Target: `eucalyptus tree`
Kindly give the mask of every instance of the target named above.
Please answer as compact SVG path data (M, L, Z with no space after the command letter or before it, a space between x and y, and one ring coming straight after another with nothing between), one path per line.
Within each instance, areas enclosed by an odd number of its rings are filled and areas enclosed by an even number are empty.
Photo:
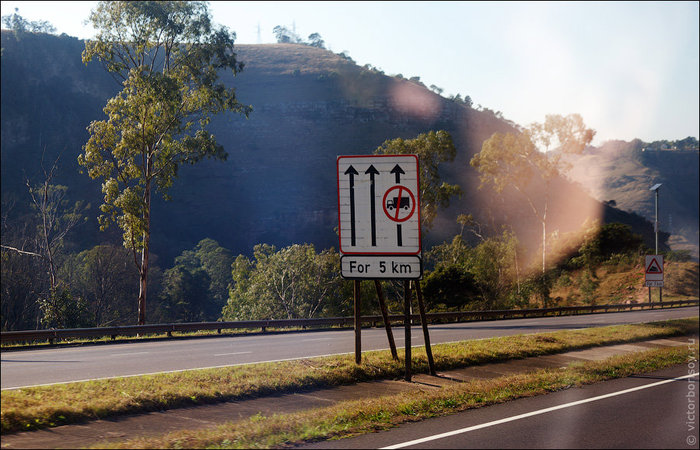
M483 143L482 150L471 159L470 163L480 174L481 186L490 185L499 193L503 192L507 187L511 187L521 195L542 226L542 266L543 284L545 279L546 265L547 218L551 182L568 168L564 156L572 154L580 154L593 139L595 131L586 127L580 115L572 114L564 117L560 115L547 115L544 123L534 123L519 133L495 133ZM543 195L530 189L538 183L544 186ZM557 152L549 152L554 148Z
M461 196L462 192L460 187L456 184L450 184L442 180L439 170L440 163L453 161L456 155L456 150L450 134L446 131L441 130L421 134L413 139L405 139L399 138L385 141L382 145L375 150L375 154L417 154L420 167L419 185L421 208L420 215L424 229L428 231L437 215L438 208L448 208L451 197L455 196Z
M123 232L123 245L132 251L134 261L139 273L138 324L145 323L146 292L149 267L149 251L151 232L151 201L154 190L168 200L167 192L176 178L180 164L194 164L207 157L223 160L228 156L225 150L205 128L213 115L228 111L249 115L251 108L238 102L234 88L226 86L219 78L219 72L226 70L236 75L244 68L234 51L235 33L213 24L206 2L147 2L107 1L99 3L89 16L89 21L97 31L96 37L86 42L82 57L84 64L97 59L124 88L103 107L107 119L94 121L88 126L89 138L78 161L91 177L101 179L104 198L99 219L102 229L115 222Z

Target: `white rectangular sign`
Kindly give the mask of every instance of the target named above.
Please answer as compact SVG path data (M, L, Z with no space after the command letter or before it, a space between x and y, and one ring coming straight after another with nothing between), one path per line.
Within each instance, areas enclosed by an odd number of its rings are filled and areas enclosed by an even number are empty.
M664 270L664 263L662 255L645 255L645 282L663 282L664 278L663 274ZM659 286L655 284L654 286Z
M416 256L404 256L400 255L380 256L347 255L341 257L341 274L344 278L353 279L361 279L365 278L376 279L417 279L421 278L422 272L422 266L420 257Z
M421 255L420 228L420 211L418 157L414 155L354 155L352 156L338 156L337 163L339 233L339 246L341 255Z

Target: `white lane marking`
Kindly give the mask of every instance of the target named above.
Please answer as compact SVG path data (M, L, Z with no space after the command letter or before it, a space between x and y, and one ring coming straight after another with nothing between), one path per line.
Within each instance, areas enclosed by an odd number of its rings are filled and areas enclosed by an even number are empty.
M129 356L143 354L147 354L151 352L133 352L131 353L123 353L113 354L110 356Z
M658 386L671 382L678 381L698 375L697 373L690 374L671 379L653 383L603 395L539 410L530 412L477 425L435 435L385 447L381 449L397 449L420 444L431 441L464 433L497 425L558 410L600 400L629 393L636 391Z
M242 352L237 352L218 354L214 354L214 356L221 356L236 355L249 354L253 352L251 351L246 351Z

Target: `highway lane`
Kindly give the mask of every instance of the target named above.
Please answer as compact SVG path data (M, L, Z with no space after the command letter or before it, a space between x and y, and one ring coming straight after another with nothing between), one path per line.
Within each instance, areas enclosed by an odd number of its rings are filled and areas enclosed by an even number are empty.
M429 420L406 424L388 431L363 435L355 438L315 443L303 448L438 448L442 449L491 448L697 448L698 432L698 367L685 364L647 374L604 382L530 398L521 399Z
M209 367L219 367L354 352L354 334L352 330L328 330L262 335L246 335L152 342L147 341L117 344L21 351L2 351L0 372L2 389L121 376L126 376ZM485 338L499 336L652 321L698 316L698 307L674 309L542 318L491 321L430 326L431 342L436 343ZM384 328L362 329L362 351L389 348ZM421 328L415 325L412 330L412 346L423 345ZM404 332L402 326L393 329L397 347L403 347Z

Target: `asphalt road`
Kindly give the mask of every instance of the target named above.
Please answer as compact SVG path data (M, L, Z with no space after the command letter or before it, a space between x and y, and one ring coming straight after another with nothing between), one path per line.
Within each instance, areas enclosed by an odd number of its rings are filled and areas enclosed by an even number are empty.
M21 351L4 351L1 355L0 373L2 389L103 378L211 367L219 367L354 352L354 332L350 330L333 330L246 336L234 336L151 342L147 341L117 344ZM619 324L644 322L698 316L699 307L673 309L541 318L505 320L430 326L431 343L440 343L508 335L533 333ZM384 328L362 329L362 351L389 348ZM417 326L412 329L412 346L423 345L421 328ZM403 347L404 337L403 327L395 327L393 331L397 347Z
M535 397L521 399L439 418L406 424L388 431L363 435L356 438L320 442L303 448L432 448L451 449L484 448L659 448L696 449L698 440L698 369L696 361L694 366L682 365L643 375L609 381ZM693 377L677 379L693 373Z

